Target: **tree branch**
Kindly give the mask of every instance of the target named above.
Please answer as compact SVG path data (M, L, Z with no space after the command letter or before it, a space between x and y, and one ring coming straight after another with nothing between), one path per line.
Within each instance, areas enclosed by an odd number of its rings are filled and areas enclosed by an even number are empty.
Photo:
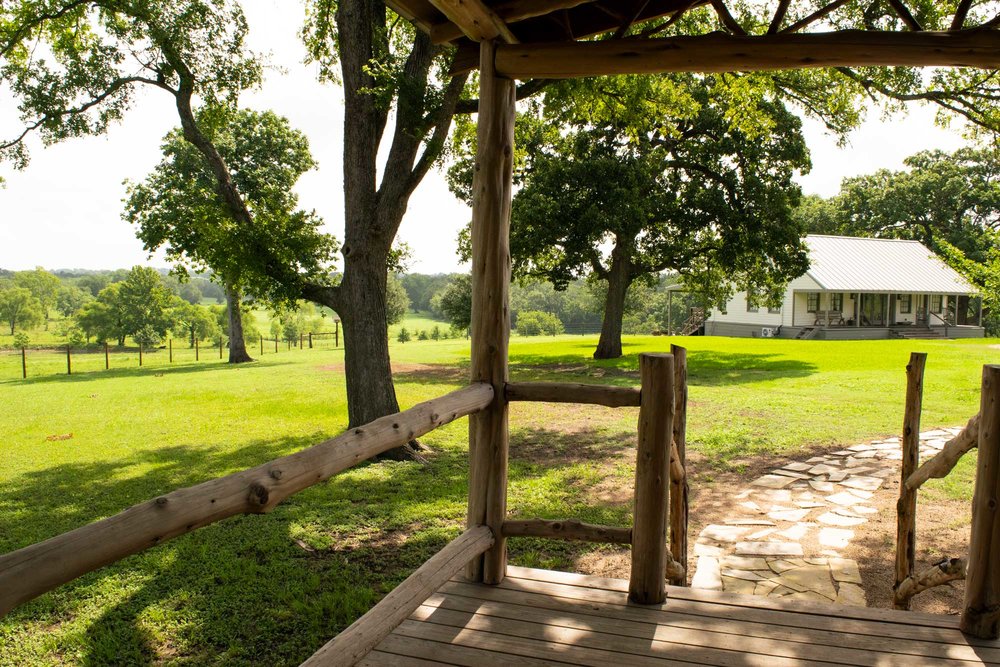
M35 28L40 26L46 22L57 20L74 10L84 5L89 4L90 0L75 0L55 11L36 15L14 30L13 34L0 46L0 56L6 56L13 47Z
M529 98L541 91L547 86L554 82L554 80L544 79L531 79L521 85L516 87L515 94L517 101ZM478 99L462 100L457 103L455 109L455 114L469 114L478 112L479 103Z
M723 0L711 0L712 5L721 22L728 30L734 34L746 36L747 32L732 15Z
M67 109L62 109L44 114L35 121L27 125L23 131L15 138L0 144L0 150L8 149L22 142L29 134L51 122L63 117L82 114L101 103L124 87L136 83L142 83L156 86L174 94L174 91L160 81L149 79L145 77L133 76L119 78L110 83L107 89L87 102L79 106Z
M790 0L780 0L768 29L767 34L772 35L777 34L784 19L790 4Z

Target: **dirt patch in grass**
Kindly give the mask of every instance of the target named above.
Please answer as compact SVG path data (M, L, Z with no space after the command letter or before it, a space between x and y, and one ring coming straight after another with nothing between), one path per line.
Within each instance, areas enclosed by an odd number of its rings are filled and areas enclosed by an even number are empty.
M394 379L415 382L468 382L468 372L465 367L452 365L391 362L391 367ZM319 366L320 370L337 373L345 373L345 366L343 362Z
M869 606L892 608L892 589L895 578L896 502L899 491L899 478L889 478L872 499L879 511L865 523L855 529L855 538L843 555L858 560ZM916 539L916 571L920 572L946 557L967 557L971 512L970 503L936 497L931 500L926 493L918 495ZM911 600L911 610L942 614L958 614L963 606L964 581L957 581L921 592Z

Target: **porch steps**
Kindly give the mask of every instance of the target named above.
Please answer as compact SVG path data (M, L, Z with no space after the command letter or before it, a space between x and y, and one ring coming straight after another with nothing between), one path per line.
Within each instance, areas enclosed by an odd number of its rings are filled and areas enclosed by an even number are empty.
M805 327L796 335L796 339L805 340L814 338L817 334L820 328L814 327Z
M892 337L900 339L919 339L942 340L946 338L944 333L941 329L921 328L916 328L912 330L908 330L892 329Z

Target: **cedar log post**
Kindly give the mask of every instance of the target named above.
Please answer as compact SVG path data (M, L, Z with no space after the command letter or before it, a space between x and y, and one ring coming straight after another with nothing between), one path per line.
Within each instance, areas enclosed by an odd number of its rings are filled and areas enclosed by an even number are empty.
M508 349L510 322L508 305L510 276L509 229L511 200L515 105L515 82L497 76L494 69L495 41L483 40L480 46L480 104L477 129L477 153L473 185L472 257L471 378L494 387L494 399L491 405L470 420L470 454L468 528L486 524L492 531L496 540L483 557L473 559L466 570L469 579L490 584L500 584L506 573L506 542L501 532L506 513L508 449L508 410L504 387L508 379Z
M688 529L688 488L686 470L686 432L687 376L686 348L671 344L671 352L674 358L674 409L672 457L676 457L676 465L671 465L671 482L669 495L670 517L670 549L673 560L684 568L685 574L678 577L670 577L670 584L682 586L686 584L687 557L688 547L687 535Z
M1000 522L997 499L1000 494L1000 365L986 365L983 369L979 433L979 447L975 488L972 505L972 519L968 568L965 591L964 609L961 620L961 631L978 638L997 639L1000 614Z
M669 462L674 423L674 357L669 354L640 354L641 400L638 429L638 442L634 496L634 515L632 537L632 555L629 594L630 601L641 604L662 604L666 598L665 582L668 559L667 539L668 507L670 484Z
M904 610L909 609L911 596L901 595L900 585L913 574L915 566L915 529L917 502L917 490L907 488L905 483L909 476L917 469L919 462L919 439L922 404L923 376L927 353L912 352L906 370L906 394L903 426L900 493L897 503L897 534L895 563L894 608Z

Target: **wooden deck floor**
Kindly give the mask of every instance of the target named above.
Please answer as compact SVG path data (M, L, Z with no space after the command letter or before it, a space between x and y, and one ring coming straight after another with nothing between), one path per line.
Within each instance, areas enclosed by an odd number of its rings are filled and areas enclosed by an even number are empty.
M360 665L470 665L476 667L558 664L595 665L755 665L771 667L812 664L969 666L1000 663L1000 642L972 640L959 633L957 617L804 602L783 602L765 598L670 587L667 604L650 608L626 604L627 581L511 566L507 580L497 588L454 580L446 584L376 648Z

